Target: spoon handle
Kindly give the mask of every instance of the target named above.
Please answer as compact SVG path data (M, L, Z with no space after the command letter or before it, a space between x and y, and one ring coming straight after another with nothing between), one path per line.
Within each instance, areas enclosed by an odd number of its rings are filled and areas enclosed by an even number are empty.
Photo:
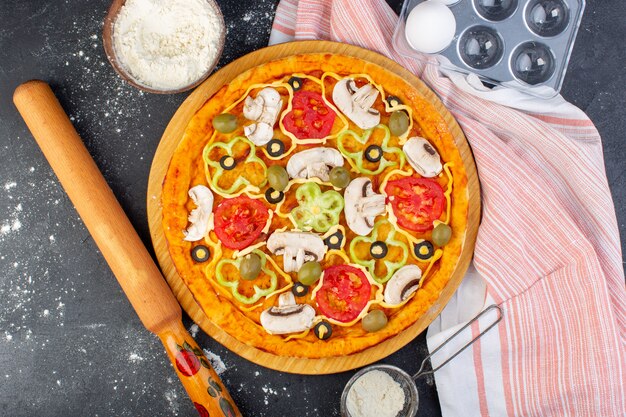
M502 310L498 305L492 304L486 308L447 339L444 341L427 356L422 362L419 369L416 374L412 376L413 381L421 376L434 373L452 360L462 352L469 347L480 338L499 323L502 319L504 314ZM451 355L442 363L434 369L428 370L424 369L430 358L447 344L453 340L467 328L477 321L483 316L487 314L494 309L497 313L496 319L485 329L477 335L471 340Z
M78 212L145 327L159 336L184 386L202 417L224 415L228 417L241 415L215 372L181 322L181 309L159 270L99 170L48 84L42 81L30 81L16 88L13 99L17 108Z

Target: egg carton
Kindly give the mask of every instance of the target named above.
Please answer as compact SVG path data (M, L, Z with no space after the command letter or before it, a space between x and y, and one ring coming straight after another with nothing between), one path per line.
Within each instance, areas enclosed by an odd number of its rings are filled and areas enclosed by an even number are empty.
M585 0L405 0L393 37L393 47L403 56L425 60L431 55L443 55L449 63L439 62L442 66L459 72L476 74L484 83L512 87L540 97L548 98L556 96L560 90L585 6ZM407 19L414 8L425 1L437 1L446 5L455 17L456 27L453 39L444 49L431 54L416 51L406 38Z

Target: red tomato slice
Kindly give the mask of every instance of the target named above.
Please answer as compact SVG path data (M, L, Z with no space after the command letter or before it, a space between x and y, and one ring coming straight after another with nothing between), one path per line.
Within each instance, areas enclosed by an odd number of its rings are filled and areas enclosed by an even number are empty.
M319 308L323 315L341 322L349 322L355 319L365 307L370 299L371 291L371 285L363 271L352 266L346 265L335 265L324 270L322 287L318 291L316 295L316 301Z
M439 219L443 211L445 203L445 196L442 187L434 180L423 178L408 177L396 180L389 181L385 188L388 200L391 204L399 225L403 228L417 232L424 232L432 229L434 220Z
M258 238L266 224L269 216L268 211L264 204L259 199L252 199L244 195L235 198L223 200L215 210L214 217L215 232L223 245L231 249L242 249L247 247Z
M321 95L315 92L301 90L294 93L292 104L292 111L287 114L283 121L284 127L298 138L303 139L315 138L320 139L329 135L333 125L336 116L335 112L326 105Z

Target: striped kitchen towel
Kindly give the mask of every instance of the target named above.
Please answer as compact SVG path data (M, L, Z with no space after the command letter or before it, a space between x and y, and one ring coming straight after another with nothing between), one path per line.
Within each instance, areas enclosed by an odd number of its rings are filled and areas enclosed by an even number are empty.
M558 96L550 100L539 100L506 88L484 89L475 78L442 71L439 67L400 56L393 51L390 41L398 17L383 0L282 0L277 7L270 43L277 43L291 40L326 39L358 45L384 54L418 75L435 91L460 124L473 149L482 189L483 215L475 251L474 267L440 317L431 325L428 340L431 349L478 311L485 303L496 302L504 311L504 318L497 328L437 373L435 377L444 416L626 416L626 292L619 237L613 205L604 169L601 140L593 124L581 111ZM467 338L480 331L478 325L468 331ZM438 354L433 360L434 366L444 358Z

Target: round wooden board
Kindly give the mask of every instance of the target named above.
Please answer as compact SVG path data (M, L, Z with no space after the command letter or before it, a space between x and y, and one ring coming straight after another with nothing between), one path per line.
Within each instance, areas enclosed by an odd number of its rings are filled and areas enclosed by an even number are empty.
M351 45L325 41L303 41L276 45L253 52L236 60L215 73L195 90L179 108L165 130L153 161L149 179L147 202L150 231L156 255L167 281L181 305L193 320L210 336L237 354L257 364L280 371L304 374L330 374L353 369L375 362L402 348L424 330L438 315L459 285L472 258L480 216L480 192L476 169L471 150L458 124L436 96L421 80L393 61L377 53ZM416 323L394 337L361 352L346 356L317 359L298 358L273 355L242 343L211 322L196 302L192 294L178 274L168 252L168 245L162 229L161 191L163 182L172 156L182 137L188 123L194 115L213 94L239 74L251 68L273 60L304 53L333 53L353 56L379 65L397 74L411 84L427 98L444 117L454 137L463 159L468 179L469 205L468 224L462 254L450 280L437 301Z

